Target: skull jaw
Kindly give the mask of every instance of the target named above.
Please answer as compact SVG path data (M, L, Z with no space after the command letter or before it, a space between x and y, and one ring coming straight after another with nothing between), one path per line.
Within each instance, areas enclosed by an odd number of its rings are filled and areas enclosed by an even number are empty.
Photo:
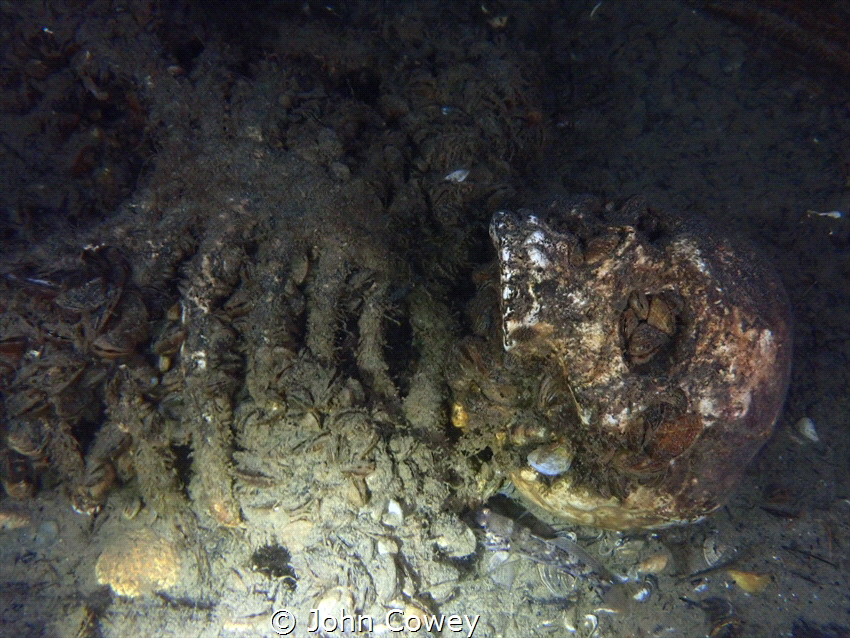
M548 485L544 484L537 473L528 468L512 472L509 478L528 506L538 508L570 523L613 530L654 529L697 522L718 507L719 503L711 507L701 507L694 511L683 511L676 507L675 500L670 496L645 487L638 487L624 499L603 496L583 486L576 486L570 477L564 477Z

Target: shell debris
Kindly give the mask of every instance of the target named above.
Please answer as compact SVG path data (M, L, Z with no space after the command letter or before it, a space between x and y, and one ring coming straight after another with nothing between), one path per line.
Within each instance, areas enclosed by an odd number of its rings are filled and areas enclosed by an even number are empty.
M808 441L816 443L820 442L820 439L816 429L814 421L808 417L803 417L796 422L795 429L802 437Z
M732 569L728 569L727 573L738 586L745 592L749 594L756 594L761 592L771 583L771 578L769 574L761 574L753 572L749 572Z
M30 520L29 516L21 512L14 511L9 509L2 509L0 512L0 530L13 530L22 528L30 524Z
M449 182L460 183L464 181L468 176L470 172L468 169L460 169L453 171L445 176L444 180Z
M727 554L728 548L725 544L712 537L709 537L704 540L702 547L704 560L709 567L713 567L719 563L724 557Z

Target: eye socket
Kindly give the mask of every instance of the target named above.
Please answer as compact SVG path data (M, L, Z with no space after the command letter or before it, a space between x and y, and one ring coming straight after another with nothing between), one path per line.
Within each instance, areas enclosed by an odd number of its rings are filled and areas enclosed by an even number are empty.
M665 291L654 293L639 291L632 291L627 298L626 307L621 315L620 330L623 343L623 356L632 366L641 366L664 359L661 353L669 349L677 333L681 320L681 300L677 293Z

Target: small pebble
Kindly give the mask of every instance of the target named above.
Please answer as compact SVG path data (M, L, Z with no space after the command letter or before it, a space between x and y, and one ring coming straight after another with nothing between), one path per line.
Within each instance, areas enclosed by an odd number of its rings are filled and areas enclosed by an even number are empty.
M668 561L668 556L664 553L660 553L649 557L638 564L637 568L639 572L651 574L657 574L663 572L667 565Z
M541 446L531 451L527 456L527 461L531 467L541 474L548 476L557 476L566 472L570 469L573 457L573 452L571 447L565 443L556 443Z

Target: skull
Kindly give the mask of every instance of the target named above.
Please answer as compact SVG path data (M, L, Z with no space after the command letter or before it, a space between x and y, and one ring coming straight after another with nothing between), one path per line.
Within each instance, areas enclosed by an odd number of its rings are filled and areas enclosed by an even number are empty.
M751 256L695 224L656 210L637 198L618 203L554 201L538 209L495 213L489 230L498 255L501 324L494 327L504 369L495 372L502 383L511 378L520 388L530 377L547 375L546 370L562 370L566 408L536 410L535 423L543 422L549 433L537 441L567 441L573 454L567 470L552 478L523 463L529 453L517 449L515 468L507 468L515 486L528 502L573 522L620 529L654 527L697 520L724 503L746 466L772 432L788 386L791 346L789 302L777 277ZM500 405L501 427L510 428L524 409L517 404L513 412ZM468 414L482 408L482 402L467 402Z

